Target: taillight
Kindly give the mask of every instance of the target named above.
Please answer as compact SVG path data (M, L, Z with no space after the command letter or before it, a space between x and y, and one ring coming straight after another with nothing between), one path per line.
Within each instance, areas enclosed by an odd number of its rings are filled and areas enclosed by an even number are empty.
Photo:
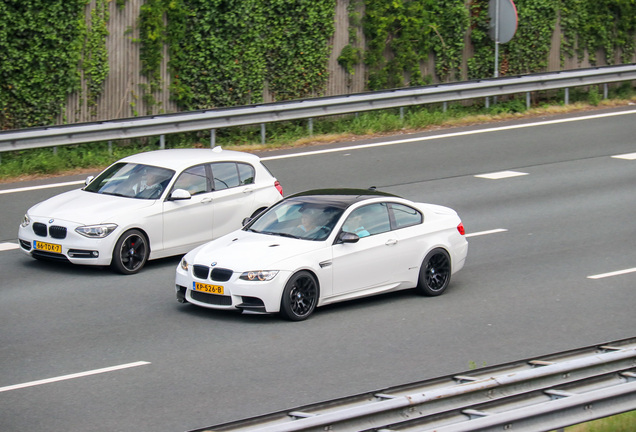
M465 230L463 225L464 224L460 222L460 223L457 227L458 232L462 235L465 235Z
M281 195L282 197L283 195L283 190L282 186L279 181L275 181L274 185L277 190L278 190Z

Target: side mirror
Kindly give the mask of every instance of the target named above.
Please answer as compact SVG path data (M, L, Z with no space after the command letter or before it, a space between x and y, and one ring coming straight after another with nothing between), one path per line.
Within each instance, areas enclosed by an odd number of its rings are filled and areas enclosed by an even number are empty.
M169 198L169 200L173 201L180 200L187 200L191 198L191 194L187 191L183 189L175 189L171 194Z
M245 226L253 220L253 218L249 217L247 217L242 220L242 226Z
M358 242L360 238L357 234L348 232L342 232L338 235L337 242L340 243L354 243Z
M85 181L85 183L86 187L89 183L91 183L94 178L94 176L88 176Z

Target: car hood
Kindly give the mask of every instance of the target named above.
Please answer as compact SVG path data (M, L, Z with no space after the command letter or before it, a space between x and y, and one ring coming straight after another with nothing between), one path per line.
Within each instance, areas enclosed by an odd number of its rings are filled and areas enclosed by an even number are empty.
M57 195L31 207L28 212L31 217L41 217L55 219L59 219L86 225L110 222L119 214L131 214L154 204L156 200L143 200L89 192L78 189Z
M205 244L192 251L189 259L192 264L199 264L209 266L213 264L218 267L229 268L235 271L264 270L284 270L278 267L284 260L326 247L327 241L310 241L256 233L239 230Z

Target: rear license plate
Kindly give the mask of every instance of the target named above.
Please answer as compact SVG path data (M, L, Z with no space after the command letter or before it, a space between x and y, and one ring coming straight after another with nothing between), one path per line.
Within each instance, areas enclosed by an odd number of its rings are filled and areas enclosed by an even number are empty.
M196 292L197 291L221 295L224 294L224 287L222 286L211 285L197 282L193 282L193 288Z
M61 245L48 243L33 240L33 248L39 250L50 252L58 253L62 254L62 249Z

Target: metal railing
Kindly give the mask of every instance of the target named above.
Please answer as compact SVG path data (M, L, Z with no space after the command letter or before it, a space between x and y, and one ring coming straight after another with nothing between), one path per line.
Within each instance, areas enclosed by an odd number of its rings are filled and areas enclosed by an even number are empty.
M237 421L208 427L190 432L258 432L323 431L442 432L508 430L533 432L551 430L636 409L636 337L608 343L492 367L478 369L455 375L423 381Z
M318 117L354 113L391 108L482 98L496 97L510 94L530 92L636 80L636 64L622 65L479 80L347 95L225 108L87 123L33 128L0 132L0 152L92 142L101 142L150 136L163 136L175 133L205 130L211 130L211 145L213 146L216 129L236 126L260 124L264 141L265 123L302 119L312 119Z

